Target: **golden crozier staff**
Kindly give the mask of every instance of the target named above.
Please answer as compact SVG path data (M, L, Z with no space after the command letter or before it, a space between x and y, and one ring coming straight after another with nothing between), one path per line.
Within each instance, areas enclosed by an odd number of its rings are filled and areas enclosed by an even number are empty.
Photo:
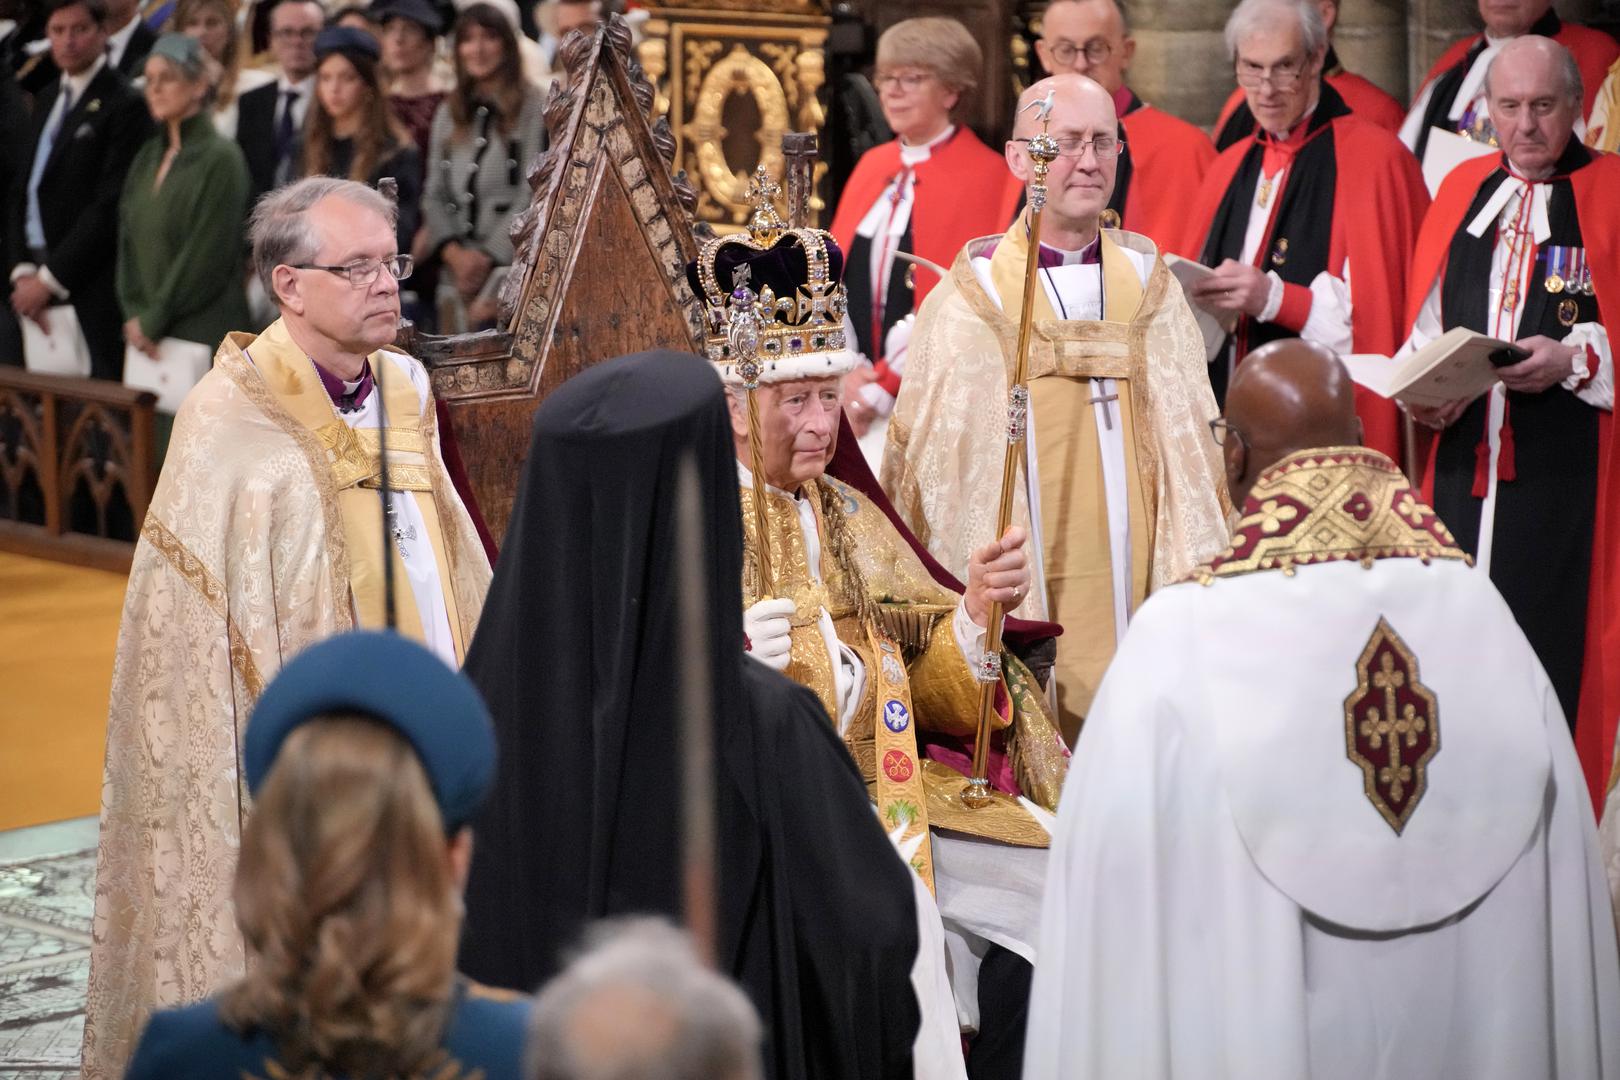
M1034 168L1029 193L1029 236L1015 364L1008 393L1007 447L1005 451L996 536L1003 537L1011 526L1014 494L1019 466L1025 457L1029 399L1028 374L1030 337L1033 321L1033 301L1038 282L1041 219L1046 201L1046 178L1050 163L1059 156L1058 142L1048 133L1053 96L1049 92L1045 98L1026 107L1037 109L1042 131L1029 139L1026 148ZM977 674L980 682L980 707L972 764L972 775L962 791L963 802L972 809L989 808L996 800L988 782L987 763L996 690L1001 683L1002 602L991 600L986 625L986 642Z

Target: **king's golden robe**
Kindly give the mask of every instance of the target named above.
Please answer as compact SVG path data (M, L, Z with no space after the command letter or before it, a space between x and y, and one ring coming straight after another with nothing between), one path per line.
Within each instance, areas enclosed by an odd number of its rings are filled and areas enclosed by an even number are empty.
M277 322L259 337L232 334L183 405L133 560L115 660L108 727L83 1067L86 1079L120 1077L149 1011L201 999L244 972L244 948L231 901L232 880L248 795L239 768L239 736L262 689L288 659L309 645L341 631L382 625L381 552L383 547L375 433L350 429L336 414L310 362ZM491 572L477 534L442 465L431 397L424 409L408 375L379 352L371 357L388 404L390 486L412 492L427 524L460 657L476 626ZM421 624L393 545L401 631L421 637Z
M1034 581L1026 612L1062 623L1055 674L1064 735L1074 738L1117 645L1107 505L1091 379L1117 379L1132 547L1130 611L1134 611L1152 590L1173 583L1225 547L1230 506L1221 459L1206 424L1218 414L1208 381L1202 338L1184 296L1151 241L1132 232L1102 231L1103 320L1059 320L1043 288L1035 296L1029 367L1044 576ZM931 293L918 316L900 394L888 429L882 483L904 520L948 570L963 576L972 551L993 539L1007 430L1007 389L1014 366L1027 246L1023 219L1003 236L975 239L958 256L947 279ZM998 298L988 295L972 267L973 257L988 255ZM1029 527L1029 507L1021 474L1015 499L1015 522ZM1153 257L1145 285L1124 248Z
M1046 846L1046 831L1020 808L999 802L994 809L967 811L959 803L963 775L916 752L916 729L967 738L969 747L978 725L980 686L957 642L951 621L961 597L936 582L885 515L856 490L827 476L806 483L801 494L814 512L820 544L819 582L812 577L798 511L792 498L772 490L766 505L775 596L794 599L788 676L815 691L832 719L840 715L832 658L817 624L823 608L831 615L838 640L859 654L867 674L861 697L843 737L865 780L876 789L880 810L886 810L885 780L915 780L927 824L1028 846ZM1054 811L1067 769L1067 751L1031 674L1010 654L1002 654L1005 713L998 723L1021 792L1035 804ZM745 532L744 606L764 599L758 576L753 486L745 484L740 491ZM892 701L908 702L915 723L897 733ZM914 764L915 771L884 769L889 750ZM895 734L908 736L910 747L895 745ZM885 641L899 645L895 653L885 650Z

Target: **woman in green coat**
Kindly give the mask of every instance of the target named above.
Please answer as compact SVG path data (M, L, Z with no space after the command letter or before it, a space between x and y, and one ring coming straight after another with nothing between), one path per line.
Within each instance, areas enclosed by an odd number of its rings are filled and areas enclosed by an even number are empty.
M217 134L206 106L213 91L208 60L196 39L173 33L163 35L152 49L145 66L145 96L159 131L137 151L122 193L116 279L127 347L126 383L159 391L158 439L160 460L178 401L207 368L205 359L196 367L186 356L202 356L198 349L164 345L169 342L205 345L209 357L229 331L252 329L245 296L243 231L251 182L238 144Z

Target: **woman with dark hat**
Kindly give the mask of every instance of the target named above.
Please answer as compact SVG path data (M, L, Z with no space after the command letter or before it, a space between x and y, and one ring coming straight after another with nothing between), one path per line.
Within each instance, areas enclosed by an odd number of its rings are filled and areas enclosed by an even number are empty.
M306 117L301 147L295 154L300 176L324 175L356 180L374 186L382 177L392 177L399 183L397 232L400 253L408 253L415 236L420 211L422 164L411 137L393 115L382 88L379 70L380 48L372 34L351 27L329 26L318 34L315 47L317 62L315 100Z
M446 301L439 329L446 333L493 323L500 282L513 257L509 228L512 217L528 205L531 195L525 176L530 163L545 145L542 92L525 78L514 25L492 4L477 1L458 15L453 32L456 84L434 117L423 214L425 228L418 263L436 255L443 270L440 292Z
M528 998L481 988L455 973L464 884L472 854L471 822L494 776L496 747L488 712L471 684L424 648L392 633L354 632L329 639L297 656L266 689L243 736L242 765L256 805L243 827L234 898L238 923L254 957L246 977L205 1002L152 1016L125 1077L137 1080L236 1080L243 1076L483 1076L490 1080L519 1080Z
M444 25L442 14L429 0L383 0L372 5L372 17L379 23L382 65L389 103L395 115L408 130L424 162L428 159L433 118L449 87L448 80L442 77L436 67L436 43Z

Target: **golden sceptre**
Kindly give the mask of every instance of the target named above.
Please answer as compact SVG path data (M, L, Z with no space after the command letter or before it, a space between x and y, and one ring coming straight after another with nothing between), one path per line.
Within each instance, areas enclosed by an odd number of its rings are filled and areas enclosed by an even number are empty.
M1048 133L1053 97L1050 91L1043 100L1030 103L1024 110L1036 109L1042 132L1028 139L1027 150L1034 170L1029 192L1028 248L1014 370L1008 392L1007 444L1004 458L996 536L998 540L1010 528L1019 464L1025 453L1029 403L1028 374L1029 341L1032 329L1035 291L1038 287L1040 226L1047 195L1046 178L1050 163L1060 155L1056 140ZM994 800L988 780L988 757L996 690L1001 681L1002 604L992 601L989 610L984 651L977 673L980 684L980 707L970 779L962 792L963 803L974 809L988 807Z
M763 366L758 357L758 334L763 324L762 309L771 308L773 301L767 289L750 308L732 321L728 332L734 355L740 358L737 369L744 381L746 412L749 428L750 469L753 476L756 553L760 597L775 597L774 575L769 543L768 488L763 466L757 389ZM763 249L779 240L786 226L773 204L781 189L772 182L764 164L759 164L747 195L756 206L749 224L749 235ZM749 269L745 264L734 274L733 285L741 293L749 288Z

